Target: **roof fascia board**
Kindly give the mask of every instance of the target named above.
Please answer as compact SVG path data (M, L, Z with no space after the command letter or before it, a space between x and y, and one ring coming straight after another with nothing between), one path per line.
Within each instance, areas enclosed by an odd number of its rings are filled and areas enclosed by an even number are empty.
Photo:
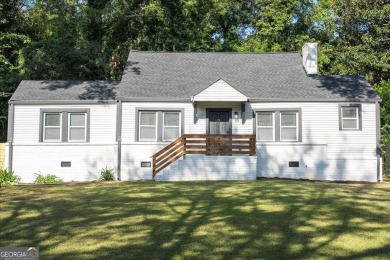
M70 105L91 104L114 104L118 102L117 100L11 100L7 103L11 104L26 105L54 105L63 104Z
M191 102L191 98L121 98L120 100L124 102Z
M263 99L253 98L249 98L249 102L253 102L251 103L258 102L271 102L275 103L282 102L364 102L371 103L380 102L383 100L379 99L375 98L376 99L356 99L352 98L348 99Z

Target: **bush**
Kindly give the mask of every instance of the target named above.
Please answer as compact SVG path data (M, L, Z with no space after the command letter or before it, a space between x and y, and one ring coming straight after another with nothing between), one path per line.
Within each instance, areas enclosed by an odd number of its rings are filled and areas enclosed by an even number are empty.
M45 176L41 173L35 173L36 176L37 174L36 180L33 182L36 184L55 184L64 182L62 180L62 179L54 175L50 174L48 174Z
M107 168L102 168L100 174L101 172L101 175L99 180L102 181L113 181L115 180L114 173L114 169L110 168L105 167Z
M20 181L20 177L16 175L15 175L13 171L9 171L6 169L0 169L0 186L3 185L12 185L16 184Z

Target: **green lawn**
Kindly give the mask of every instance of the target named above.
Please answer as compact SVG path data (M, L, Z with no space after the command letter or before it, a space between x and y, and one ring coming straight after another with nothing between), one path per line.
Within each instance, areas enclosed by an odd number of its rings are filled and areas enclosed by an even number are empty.
M194 258L229 259L296 259L309 258L344 259L355 258L390 259L390 184L347 184L281 180L258 180L260 181L159 183L153 182L124 182L0 187L0 246L39 246L42 259L52 258L83 259L91 258L146 259L171 259Z

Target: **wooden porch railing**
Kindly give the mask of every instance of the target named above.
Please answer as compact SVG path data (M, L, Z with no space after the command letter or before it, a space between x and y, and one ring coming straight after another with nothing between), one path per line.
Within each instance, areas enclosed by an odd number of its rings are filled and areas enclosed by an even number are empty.
M153 178L159 172L181 157L188 154L220 155L230 155L239 154L252 156L255 155L255 135L217 135L195 134L185 134L177 139L167 146L152 156Z

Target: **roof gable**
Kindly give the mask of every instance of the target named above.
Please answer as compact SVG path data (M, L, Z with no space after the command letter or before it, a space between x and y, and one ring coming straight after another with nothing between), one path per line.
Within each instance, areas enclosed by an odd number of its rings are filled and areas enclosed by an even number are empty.
M194 96L194 101L247 101L248 98L240 92L226 82L222 79L219 79L219 80L212 84L208 87L198 94Z

